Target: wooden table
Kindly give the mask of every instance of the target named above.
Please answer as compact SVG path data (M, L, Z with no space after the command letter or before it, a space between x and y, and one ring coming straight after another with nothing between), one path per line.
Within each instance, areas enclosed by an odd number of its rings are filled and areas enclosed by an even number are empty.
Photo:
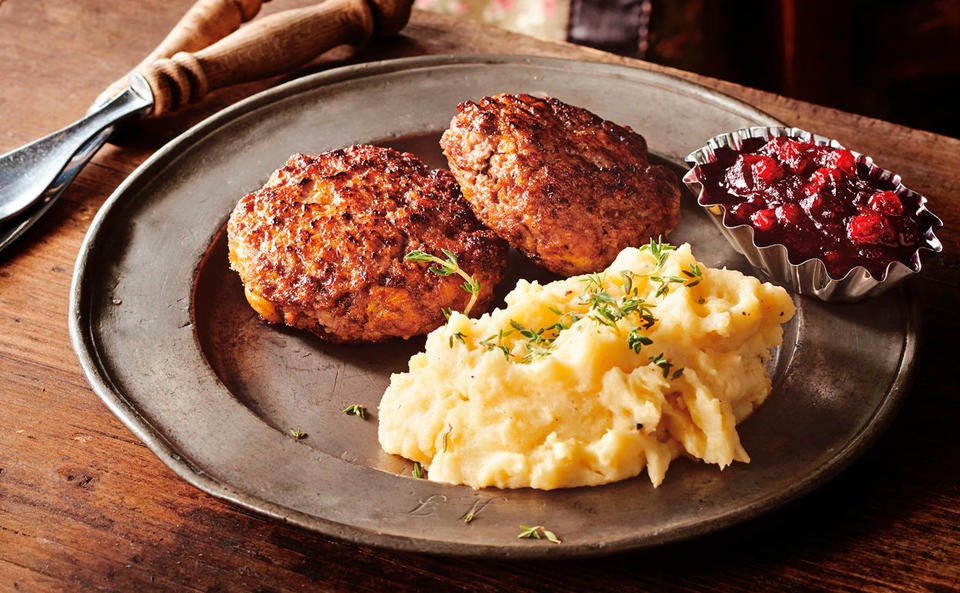
M0 260L0 591L340 591L499 590L674 591L960 591L960 408L957 404L958 369L951 339L960 334L957 212L960 206L960 141L681 72L672 72L742 99L785 121L833 137L901 173L908 184L928 196L943 221L944 254L934 258L914 284L925 308L920 362L912 392L890 429L862 459L825 487L782 510L721 533L659 549L584 561L525 563L431 557L359 547L294 528L218 501L180 480L111 415L88 386L69 344L67 325L68 292L75 258L86 230L101 203L142 160L189 125L267 84L249 85L218 94L179 116L150 124L101 151L42 222ZM72 2L0 0L0 153L37 138L81 115L101 89L154 48L191 0L88 0ZM508 52L624 63L659 71L663 68L569 45L549 43L425 13L416 13L402 36L376 45L347 60L458 52ZM271 12L303 1L275 0L265 11ZM316 71L341 62L329 57L311 68Z

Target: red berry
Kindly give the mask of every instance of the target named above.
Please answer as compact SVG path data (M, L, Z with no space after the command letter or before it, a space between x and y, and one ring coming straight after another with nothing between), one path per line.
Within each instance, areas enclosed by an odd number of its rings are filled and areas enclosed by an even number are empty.
M812 214L817 213L822 209L823 203L823 199L819 195L813 194L801 200L800 204L807 212Z
M774 145L777 155L781 161L787 161L799 157L803 150L803 145L798 141L784 137L780 137L771 141Z
M779 156L782 146L786 143L793 142L792 140L786 137L774 137L768 141L765 145L760 148L759 152L763 154L774 156Z
M826 164L841 170L848 175L852 176L856 174L856 161L854 156L849 150L842 149L834 151L830 154Z
M778 137L770 140L759 152L775 157L793 172L798 173L805 167L808 161L806 154L813 145L785 137Z
M892 191L883 191L872 194L868 202L870 208L880 213L892 216L900 216L903 212L903 206L896 193Z
M821 186L829 182L838 182L844 179L845 175L839 168L823 167L815 171L811 177L811 182L820 184Z
M861 214L851 218L847 224L847 233L852 242L856 244L877 244L892 243L896 238L886 219L878 214Z
M811 160L808 155L802 154L786 163L792 172L799 175L805 170L807 169L810 164Z
M753 188L753 179L745 173L750 169L749 164L746 159L749 155L740 155L734 163L727 169L724 179L727 185L735 194L742 195L750 193Z
M776 222L777 218L776 209L764 209L756 212L752 215L751 219L755 228L761 231L768 231L772 229Z
M798 225L803 215L803 211L797 204L791 203L786 203L776 209L777 216L782 222L794 225Z
M755 179L768 184L782 176L782 171L780 167L774 159L768 156L761 156L757 155L755 160L751 164L751 169Z
M818 182L812 182L804 185L803 190L804 194L808 196L814 196L818 195L823 185L822 183Z

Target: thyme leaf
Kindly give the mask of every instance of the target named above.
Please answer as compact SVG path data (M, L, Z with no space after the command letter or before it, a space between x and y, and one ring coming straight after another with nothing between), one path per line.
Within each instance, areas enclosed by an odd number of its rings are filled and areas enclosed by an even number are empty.
M518 361L522 363L529 363L549 355L555 346L555 341L563 330L569 329L571 325L564 322L564 317L570 315L573 322L579 319L574 313L562 314L560 319L552 325L535 330L526 327L516 320L510 320L511 327L526 339L526 352Z
M486 501L482 500L476 500L471 507L468 512L463 518L464 523L470 524L489 502L489 500Z
M366 412L365 408L361 405L357 404L352 404L343 410L343 414L357 416L362 419L366 419Z
M595 292L604 290L605 279L605 275L595 273L587 275L587 276L581 280L586 283L587 292Z
M645 328L638 326L633 328L628 335L627 340L628 345L635 353L639 353L643 346L651 345L654 342L648 337L640 334L640 331Z
M465 345L465 335L462 331L458 331L450 335L449 340L449 347L452 349L454 346L454 339Z
M626 296L630 296L633 289L633 273L628 270L625 270L620 273L624 278L623 290Z
M480 282L461 268L455 255L447 249L440 250L448 258L444 260L421 250L414 250L407 253L404 259L409 261L430 263L429 271L441 276L448 276L455 273L461 276L465 281L462 286L471 296L469 302L462 313L467 316L475 303L480 289ZM449 320L449 312L444 312L445 317Z
M540 525L534 526L527 526L521 525L521 531L516 538L521 539L546 539L551 542L557 544L562 543L562 540L553 532Z
M513 333L514 330L506 330L500 329L498 333L487 337L479 342L480 346L484 348L487 352L497 348L503 352L505 359L509 361L512 352L510 348L503 344L503 339ZM496 338L496 343L492 342Z
M588 286L587 291L580 299L582 303L588 303L590 307L589 317L598 323L611 328L615 333L620 334L620 330L617 322L632 315L636 315L645 329L649 329L656 321L652 314L652 310L645 300L637 296L633 284L633 274L629 271L623 271L624 283L624 295L619 301L603 288L602 277L587 278Z
M452 427L449 423L447 426L447 430L442 433L441 452L446 452L448 448L449 442L449 437L452 431Z
M692 263L689 270L681 270L682 274L689 279L685 281L685 285L688 289L699 284L703 278L703 274L702 270L697 263Z
M412 473L413 477L417 479L426 479L426 472L422 466L419 462L414 462Z
M663 354L662 352L657 355L649 357L650 362L661 368L664 378L670 377L670 372L674 365L663 358ZM672 379L677 379L682 375L684 368L679 368L672 374Z
M543 331L541 328L540 332L535 333L534 331L525 327L521 324L514 320L510 320L510 325L523 336L529 340L533 340L535 341L540 339L540 335Z
M659 276L650 276L650 280L661 285L654 296L659 297L668 292L670 284L680 283L681 284L685 282L684 278L676 276L663 277Z
M662 236L658 236L656 240L651 240L648 244L641 247L640 251L649 251L655 259L657 263L656 271L659 271L662 267L670 253L676 249L673 245L667 243L662 240Z
M543 529L543 532L546 538L553 543L559 544L563 542L555 533L547 529Z
M529 538L533 538L540 539L541 537L539 531L541 528L541 526L528 527L528 526L521 525L522 532L517 536L518 539Z
M654 257L657 263L654 273L648 276L651 281L660 285L655 293L655 297L660 297L668 293L671 284L680 284L689 288L698 285L703 277L702 270L697 263L691 263L689 269L681 269L682 276L665 276L658 275L670 253L677 248L665 242L659 237L656 241L651 240L649 244L641 247L641 251L649 251Z

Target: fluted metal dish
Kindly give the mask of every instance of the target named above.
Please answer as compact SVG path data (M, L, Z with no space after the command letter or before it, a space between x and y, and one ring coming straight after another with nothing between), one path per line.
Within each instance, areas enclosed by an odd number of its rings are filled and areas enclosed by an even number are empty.
M856 266L840 278L831 277L822 259L814 258L791 263L787 247L782 244L759 246L755 243L753 227L748 224L726 225L724 205L706 201L704 189L699 177L700 165L716 161L715 151L723 146L739 150L744 140L752 138L770 139L783 136L840 149L846 148L836 141L795 127L750 127L717 135L707 141L706 145L690 153L685 160L692 165L683 180L698 196L698 203L709 213L721 232L748 261L772 280L800 294L813 296L824 301L854 302L881 294L921 269L920 251L941 252L942 246L933 231L942 226L941 221L926 208L926 198L903 185L899 175L877 166L870 157L851 150L858 164L867 166L869 178L887 181L893 184L897 195L915 197L920 205L918 212L924 212L932 221L930 227L922 230L922 242L915 255L913 268L897 261L888 265L882 278L874 278L864 266Z

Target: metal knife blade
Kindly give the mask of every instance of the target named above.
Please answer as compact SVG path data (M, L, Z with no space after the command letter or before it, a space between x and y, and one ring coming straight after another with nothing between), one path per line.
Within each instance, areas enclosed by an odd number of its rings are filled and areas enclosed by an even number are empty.
M116 124L125 119L150 113L154 103L153 94L146 80L135 72L130 78L127 89L92 112L80 121L21 148L0 156L0 221L4 221L23 213L39 202L49 203L58 196L85 164L105 142Z

